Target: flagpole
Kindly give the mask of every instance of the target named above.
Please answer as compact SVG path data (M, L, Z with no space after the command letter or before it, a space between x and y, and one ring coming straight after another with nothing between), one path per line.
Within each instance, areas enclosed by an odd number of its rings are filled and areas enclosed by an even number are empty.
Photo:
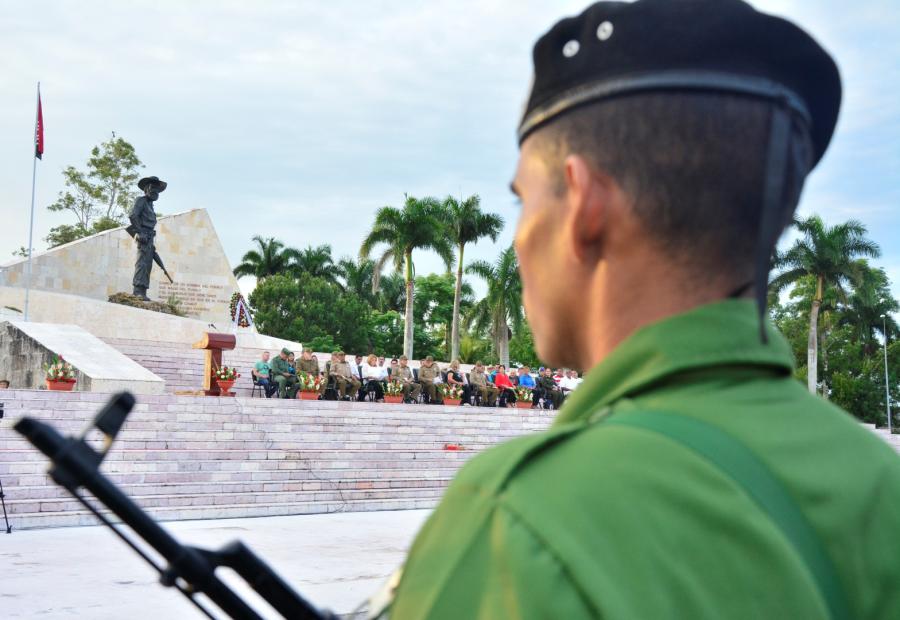
M36 180L36 168L37 156L35 151L36 147L40 101L40 81L37 84L37 98L35 110L35 128L32 141L33 175L32 184L31 205L28 246L28 256L26 270L26 285L24 309L24 321L29 321L29 303L32 269L33 237L34 211Z

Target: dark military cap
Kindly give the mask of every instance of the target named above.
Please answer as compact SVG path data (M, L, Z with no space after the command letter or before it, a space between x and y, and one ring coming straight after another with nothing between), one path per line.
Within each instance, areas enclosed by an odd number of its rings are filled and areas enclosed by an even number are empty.
M141 178L138 182L138 186L142 191L145 190L146 186L150 184L154 184L157 185L159 191L161 192L165 190L167 186L167 182L161 181L157 176L152 176Z
M765 306L770 259L787 211L793 212L800 194L785 197L784 186L787 168L793 164L801 180L823 155L834 132L841 101L841 82L838 69L831 57L811 36L789 21L759 12L742 0L638 0L634 2L597 2L578 16L561 20L537 42L533 50L534 82L518 132L520 144L534 131L577 107L638 93L679 92L721 93L755 98L772 103L760 224L757 236L755 292L762 316ZM807 133L813 146L812 161L807 163L792 133Z

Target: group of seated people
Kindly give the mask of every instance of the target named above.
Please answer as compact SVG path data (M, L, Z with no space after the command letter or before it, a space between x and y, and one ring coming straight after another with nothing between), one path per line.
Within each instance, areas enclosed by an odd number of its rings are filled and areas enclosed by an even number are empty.
M334 351L322 370L315 354L305 349L297 361L293 352L285 347L271 362L269 352L264 352L252 371L253 380L263 391L266 397L296 398L299 390L317 391L320 399L326 398L331 390L331 397L343 400L383 400L388 383L396 383L404 403L420 402L442 404L440 385L459 386L460 404L507 407L516 404L516 387L528 388L534 404L558 409L566 397L582 380L574 370L559 369L554 374L551 368L541 368L535 378L526 365L507 375L504 365L485 365L479 360L468 374L461 372L459 360L455 360L443 371L430 355L422 360L419 369L410 368L407 356L392 359L387 366L385 358L371 354L365 358L357 355L351 363L343 351Z

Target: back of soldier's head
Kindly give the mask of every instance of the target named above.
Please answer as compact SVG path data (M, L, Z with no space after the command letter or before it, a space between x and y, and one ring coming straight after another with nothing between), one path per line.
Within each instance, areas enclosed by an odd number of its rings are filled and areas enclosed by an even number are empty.
M654 243L679 266L698 273L713 267L750 277L759 221L771 104L767 101L720 93L685 93L665 92L631 95L586 105L571 111L535 132L534 137L549 168L556 171L558 191L563 192L564 159L573 153L584 157L592 166L613 178L627 195L631 207L646 234L645 242ZM790 170L786 192L794 193L800 190L812 154L807 135L796 134L795 138L802 141L807 159L801 171ZM790 222L793 211L780 214L783 226Z

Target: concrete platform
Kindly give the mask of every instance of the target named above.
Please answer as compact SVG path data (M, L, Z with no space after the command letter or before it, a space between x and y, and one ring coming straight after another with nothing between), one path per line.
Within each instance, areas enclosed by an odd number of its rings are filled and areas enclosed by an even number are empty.
M105 528L99 526L0 533L0 616L10 619L57 618L82 618L94 620L192 619L204 617L179 592L159 586L157 577L148 565ZM351 612L364 600L401 564L414 536L430 512L426 510L411 510L168 523L164 526L181 541L212 548L239 538L273 567L287 582L314 604L342 614ZM252 596L247 587L235 582L235 589ZM264 617L281 617L271 612Z

